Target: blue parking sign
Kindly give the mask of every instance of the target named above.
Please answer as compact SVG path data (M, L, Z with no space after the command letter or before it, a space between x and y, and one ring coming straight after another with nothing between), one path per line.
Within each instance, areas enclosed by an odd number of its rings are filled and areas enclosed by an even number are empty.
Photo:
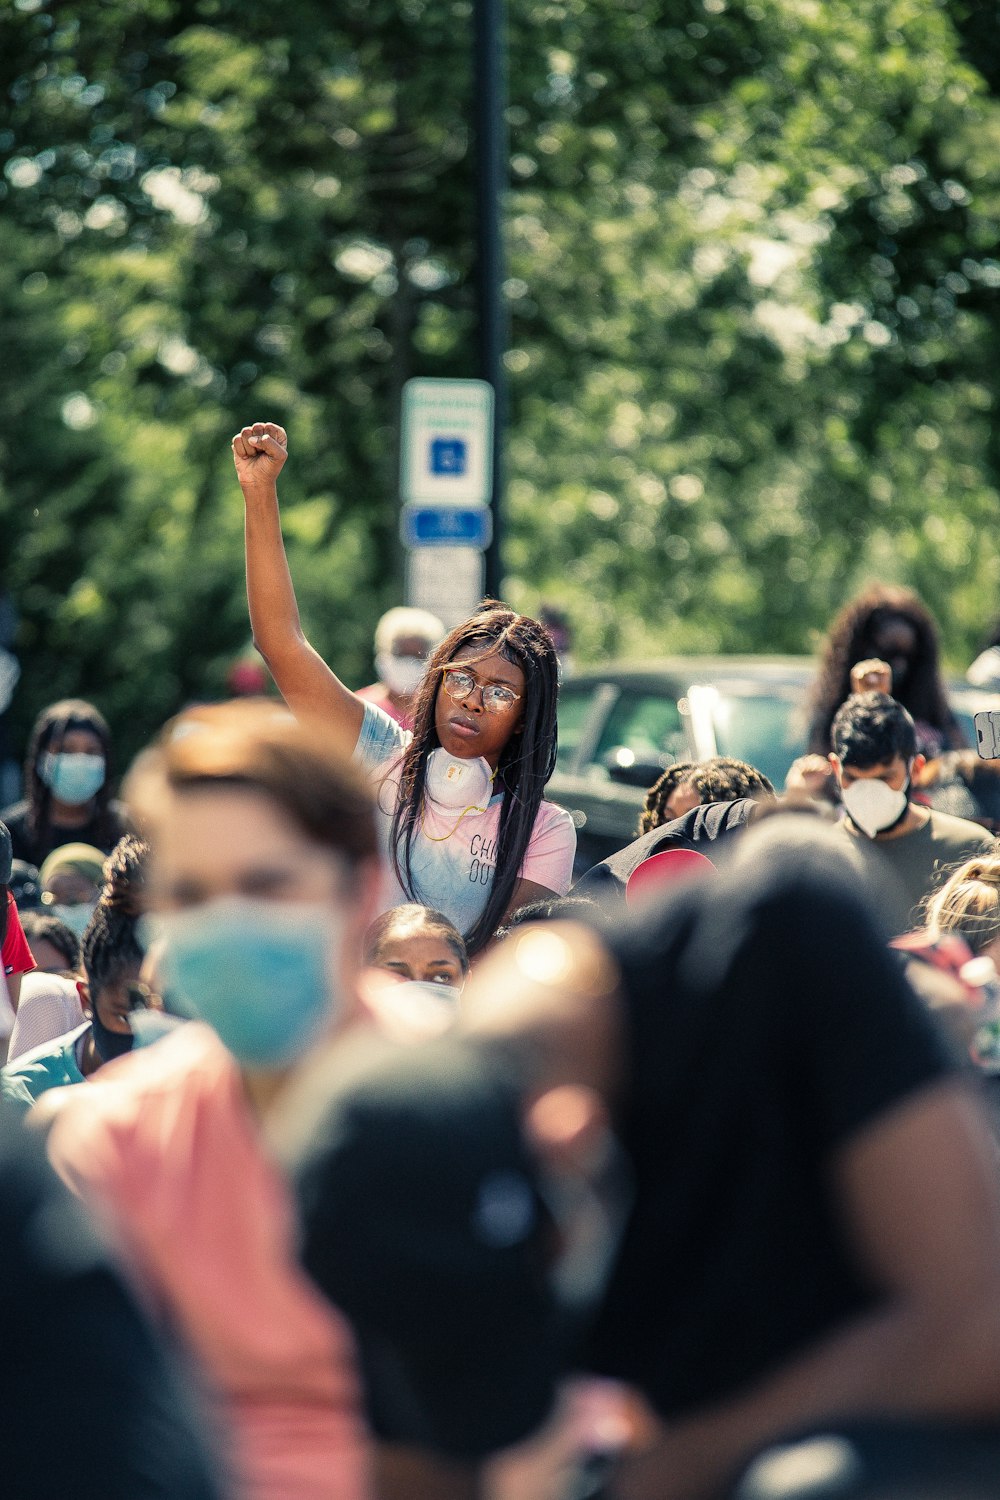
M466 473L468 456L466 443L463 439L436 437L430 442L430 474L435 475L449 475L460 476Z

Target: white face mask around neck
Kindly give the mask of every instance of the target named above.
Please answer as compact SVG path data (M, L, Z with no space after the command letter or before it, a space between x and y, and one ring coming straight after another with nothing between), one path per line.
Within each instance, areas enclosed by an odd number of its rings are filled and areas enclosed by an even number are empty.
M484 757L462 759L452 755L442 747L437 747L428 757L426 771L426 794L438 805L449 808L485 810L493 793L495 774Z

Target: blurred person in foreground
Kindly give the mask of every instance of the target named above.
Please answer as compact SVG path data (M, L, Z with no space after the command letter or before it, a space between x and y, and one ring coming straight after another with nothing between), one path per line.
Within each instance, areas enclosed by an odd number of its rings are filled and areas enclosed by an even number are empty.
M345 1319L320 1297L298 1267L292 1198L263 1141L270 1113L299 1070L362 1015L356 984L362 936L374 913L378 874L371 795L328 729L298 722L282 706L248 702L194 708L167 726L158 745L138 759L126 786L130 808L150 838L150 933L158 938L160 979L167 1002L193 1018L153 1044L114 1062L87 1089L63 1090L49 1139L51 1158L62 1176L118 1230L127 1263L198 1363L225 1448L228 1496L256 1500L361 1500L371 1492L370 1464L351 1334Z
M472 1495L477 1451L507 1400L523 1422L537 1415L553 1365L551 1320L519 1298L515 1281L484 1276L496 1249L478 1222L484 1190L468 1159L480 1141L484 1163L496 1157L498 1092L519 1078L521 1126L541 1160L548 1204L605 1205L609 1161L627 1185L615 1232L591 1241L590 1324L562 1366L615 1379L630 1391L627 1443L597 1489L568 1490L554 1473L523 1497L592 1493L623 1500L714 1500L728 1494L749 1459L786 1435L831 1431L857 1456L853 1477L872 1464L902 1473L914 1442L931 1450L952 1480L951 1497L992 1493L957 1483L986 1451L994 1479L1000 1465L1000 1201L992 1146L976 1096L876 930L847 863L812 828L783 848L773 820L715 880L689 883L604 935L575 923L522 928L483 961L464 999L466 1034L448 1053L412 1055L404 1066L382 1063L363 1079L317 1081L297 1121L305 1262L316 1279L356 1320L381 1416L463 1462ZM531 1199L513 1185L488 1225L510 1250L521 1238L528 1259ZM583 1228L570 1212L555 1243L571 1247ZM838 1484L822 1495L860 1500L864 1487ZM772 1495L817 1496L805 1482Z
M89 844L107 855L127 829L121 805L111 797L113 771L111 737L107 722L95 705L80 699L66 699L48 706L37 718L31 732L24 770L24 799L6 809L0 816L10 829L15 857L39 867L53 850L71 841Z
M376 627L374 641L377 682L358 690L357 696L381 709L405 729L413 729L413 714L418 688L425 673L428 657L445 635L444 625L436 616L425 610L406 607L396 607L383 614Z
M21 1128L15 1115L0 1102L0 1309L7 1354L0 1367L0 1407L3 1413L3 1488L10 1500L220 1500L196 1417L194 1397L172 1359L155 1339L102 1236L45 1162L41 1143Z
M921 903L954 866L980 853L991 853L997 841L978 824L921 805L912 799L913 782L926 763L918 752L914 721L903 706L885 693L869 692L851 696L833 717L831 763L846 816L836 829L837 836L848 842L871 881L881 917L893 934L919 925Z

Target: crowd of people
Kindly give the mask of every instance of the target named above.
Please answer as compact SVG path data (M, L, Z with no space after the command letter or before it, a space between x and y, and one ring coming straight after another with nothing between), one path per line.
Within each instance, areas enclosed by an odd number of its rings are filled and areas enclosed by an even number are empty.
M31 1327L30 1377L5 1361L11 1495L242 1500L982 1500L1000 1493L1000 859L989 800L977 794L960 735L941 684L935 623L912 593L880 585L851 603L833 625L818 676L809 746L781 788L738 759L672 762L649 792L634 841L585 873L575 869L574 821L544 795L555 762L559 659L550 629L491 600L453 631L422 611L390 610L376 634L376 684L352 692L305 639L281 537L277 482L288 455L284 429L257 422L233 438L235 469L245 499L247 588L253 637L281 696L188 707L169 723L116 787L110 727L82 698L47 707L28 744L23 797L0 822L3 963L0 1092L0 1257L11 1328ZM959 781L969 797L958 817L935 798Z

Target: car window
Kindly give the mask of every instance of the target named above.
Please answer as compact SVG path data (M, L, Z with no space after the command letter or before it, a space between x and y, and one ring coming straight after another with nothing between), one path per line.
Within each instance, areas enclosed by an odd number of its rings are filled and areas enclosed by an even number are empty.
M557 767L566 771L574 760L580 745L595 698L595 689L593 685L575 684L571 682L560 686L558 706L558 732Z
M623 747L631 751L636 761L658 763L665 766L686 755L686 738L680 713L675 697L624 691L612 709L595 750L595 761L600 765L609 753Z
M712 712L718 754L737 758L749 763L765 774L779 790L783 787L785 776L793 760L805 751L806 715L803 705L793 697L739 695L722 692L714 704Z

